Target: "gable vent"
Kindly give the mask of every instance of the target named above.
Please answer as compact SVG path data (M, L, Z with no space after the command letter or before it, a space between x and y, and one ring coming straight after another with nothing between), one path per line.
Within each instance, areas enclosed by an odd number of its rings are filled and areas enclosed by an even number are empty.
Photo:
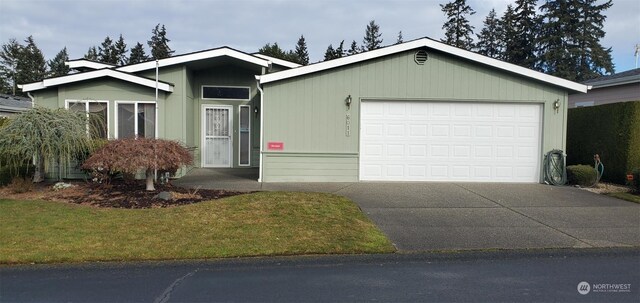
M414 59L417 64L422 65L427 61L428 57L427 51L423 49L417 51L414 56Z

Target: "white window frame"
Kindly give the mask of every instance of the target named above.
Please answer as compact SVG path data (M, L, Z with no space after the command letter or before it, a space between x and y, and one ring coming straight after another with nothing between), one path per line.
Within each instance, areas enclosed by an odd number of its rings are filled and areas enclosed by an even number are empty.
M155 121L154 126L155 138L158 138L158 107L155 101L129 101L117 100L113 102L115 102L114 115L114 138L118 140L118 106L121 104L134 104L134 135L136 139L138 136L138 104L152 104L156 105L155 108Z
M200 96L202 100L217 100L236 101L250 101L251 99L251 87L249 86L239 86L219 85L202 85L201 88L200 92L201 92ZM246 99L238 99L218 98L205 98L203 93L205 87L222 88L243 88L248 89L248 98Z
M239 105L238 108L238 162L238 166L247 167L251 166L251 156L252 150L251 145L252 147L251 129L252 123L251 124L252 117L251 116L252 114L250 105ZM247 107L249 109L248 124L248 135L249 139L248 144L249 144L248 149L248 163L246 164L241 164L240 162L241 156L240 158L241 148L241 117L241 111L243 107Z
M109 124L110 112L109 101L107 100L82 100L70 99L66 99L65 102L65 109L69 110L70 104L71 103L85 103L85 111L88 119L89 115L89 104L92 103L106 103L107 113L107 115L105 123L106 123L107 139L111 139L112 138L110 130L110 122ZM89 131L89 125L87 125L87 134Z

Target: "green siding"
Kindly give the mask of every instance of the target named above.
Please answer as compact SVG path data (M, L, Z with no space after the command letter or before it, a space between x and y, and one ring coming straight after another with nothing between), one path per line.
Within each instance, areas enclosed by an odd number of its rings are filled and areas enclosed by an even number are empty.
M294 154L314 153L355 154L359 153L359 112L361 100L436 101L534 102L543 104L543 137L542 148L544 152L557 148L564 149L565 143L567 96L566 90L462 59L443 53L431 50L428 61L422 66L414 62L414 51L409 51L334 69L265 84L264 109L264 142L276 141L285 143L283 153ZM276 170L270 169L273 156L264 157L263 180L268 181L290 180L297 175L304 175L304 170L289 169L287 176ZM351 114L351 135L346 137L346 113ZM561 111L556 114L551 105L557 98L561 103ZM353 100L350 110L345 105L345 100L349 94ZM351 177L358 179L357 168Z
M264 159L265 165L264 169L270 172L263 180L263 182L303 182L312 181L316 182L320 181L327 182L357 182L358 162L357 154L309 154L275 153L264 153Z

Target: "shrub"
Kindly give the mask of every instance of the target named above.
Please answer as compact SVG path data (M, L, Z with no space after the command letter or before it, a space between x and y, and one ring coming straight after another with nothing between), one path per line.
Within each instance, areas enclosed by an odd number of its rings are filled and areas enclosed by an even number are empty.
M633 188L635 192L640 194L640 168L637 168L633 170L631 174L633 177L633 179L629 181L629 185Z
M572 165L567 167L567 179L569 184L584 186L592 186L595 182L597 177L597 173L594 168L588 165Z
M33 190L34 186L33 182L28 178L19 177L15 177L8 186L9 190L14 193L24 193L29 192Z
M24 178L32 178L34 171L34 165L23 165L18 167L12 166L4 166L0 167L0 186L8 185L13 179L17 177Z
M586 163L592 163L594 154L599 154L606 169L601 179L620 184L625 184L626 174L636 167L640 167L640 101L628 102L570 109L568 113L567 147L567 164L572 165Z
M131 138L110 141L105 145L94 153L83 163L82 168L92 171L106 178L119 172L134 175L141 170L145 172L146 178L146 190L155 190L154 185L154 171L175 173L177 169L184 165L188 165L193 162L193 158L188 149L178 142L169 140L140 138Z

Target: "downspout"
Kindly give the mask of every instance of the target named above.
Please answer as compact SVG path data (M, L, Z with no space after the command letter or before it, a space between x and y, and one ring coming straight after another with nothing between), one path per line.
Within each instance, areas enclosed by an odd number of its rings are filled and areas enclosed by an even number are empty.
M262 182L263 178L263 148L264 144L263 140L264 136L264 109L263 105L264 93L260 83L260 76L256 76L257 84L257 88L260 93L260 136L259 140L260 144L259 169L259 173L258 182ZM263 75L264 73L264 67L263 69Z
M155 126L154 135L155 139L158 139L158 114L159 110L158 101L158 97L159 75L159 61L160 60L156 59L155 74ZM158 179L157 160L157 152L155 146L156 146L154 143L154 152L155 162L156 164L154 168L154 181L155 183Z
M31 99L31 104L32 104L31 106L32 108L35 107L35 99L31 94L30 92L27 92L28 97Z

